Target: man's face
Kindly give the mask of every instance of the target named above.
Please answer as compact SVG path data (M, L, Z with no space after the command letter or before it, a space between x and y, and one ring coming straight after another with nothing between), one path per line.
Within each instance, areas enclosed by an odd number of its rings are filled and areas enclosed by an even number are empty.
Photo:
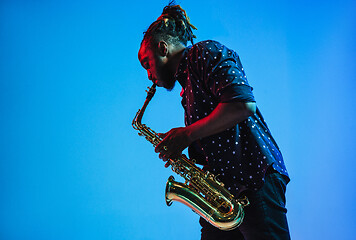
M138 55L139 60L142 66L147 70L148 78L159 87L163 87L169 90L172 90L175 84L174 73L170 71L168 62L167 51L162 51L162 49L154 46L146 41L144 41L141 46Z

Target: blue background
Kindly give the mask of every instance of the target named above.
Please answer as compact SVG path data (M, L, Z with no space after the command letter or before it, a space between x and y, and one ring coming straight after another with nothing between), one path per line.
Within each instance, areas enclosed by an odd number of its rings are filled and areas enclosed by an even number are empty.
M164 167L149 143L132 129L131 121L145 99L145 88L151 84L136 58L143 32L160 14L167 1L80 1L2 0L0 4L0 147L0 239L9 240L25 239L48 240L73 239L199 239L200 229L197 215L178 202L167 208L164 199L165 182L172 172ZM292 179L287 190L288 217L292 239L310 240L319 239L353 239L356 234L356 199L355 128L356 32L355 1L214 1L210 0L196 1L180 0L196 28L197 41L212 39L220 41L238 52L260 108L283 153ZM165 132L171 128L183 125L183 111L180 104L178 85L171 93L159 88L142 121L158 132Z

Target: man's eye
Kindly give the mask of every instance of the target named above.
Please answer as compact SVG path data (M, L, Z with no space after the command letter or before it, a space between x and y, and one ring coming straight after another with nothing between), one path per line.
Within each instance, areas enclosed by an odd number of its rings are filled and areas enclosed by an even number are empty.
M146 63L145 62L144 67L145 69L149 69L149 65Z

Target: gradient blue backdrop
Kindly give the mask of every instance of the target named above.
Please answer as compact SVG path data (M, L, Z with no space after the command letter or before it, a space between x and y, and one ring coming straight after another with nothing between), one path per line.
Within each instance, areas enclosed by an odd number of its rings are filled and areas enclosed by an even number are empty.
M132 129L131 122L136 112L143 104L146 86L151 85L137 59L137 53L144 31L160 14L167 1L81 1L1 0L0 5L0 143L0 239L9 240L114 239L199 239L200 231L197 215L178 202L168 208L165 204L164 194L165 183L172 171L165 169L150 145ZM198 40L215 39L234 49L239 53L259 106L281 148L292 179L287 190L288 215L292 239L301 240L328 239L356 239L356 201L355 126L356 34L355 1L221 1L196 1L180 0L197 29ZM171 93L159 88L144 118L144 122L160 133L183 124L183 112L180 105L179 85Z

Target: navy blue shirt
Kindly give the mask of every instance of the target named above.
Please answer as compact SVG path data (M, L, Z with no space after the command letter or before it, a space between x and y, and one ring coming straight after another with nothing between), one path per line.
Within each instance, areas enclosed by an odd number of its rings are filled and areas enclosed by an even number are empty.
M236 196L246 189L257 190L262 187L267 168L271 166L280 173L288 177L282 155L266 124L258 108L256 113L233 127L217 134L197 140L188 149L189 157L196 159L197 163L204 165L204 169L210 171L222 181L230 192ZM251 87L248 82L239 57L237 53L216 41L208 40L190 46L185 49L177 70L175 77L182 85L182 105L185 111L185 122L187 126L209 115L220 102L229 102L233 101L246 102L255 102Z

